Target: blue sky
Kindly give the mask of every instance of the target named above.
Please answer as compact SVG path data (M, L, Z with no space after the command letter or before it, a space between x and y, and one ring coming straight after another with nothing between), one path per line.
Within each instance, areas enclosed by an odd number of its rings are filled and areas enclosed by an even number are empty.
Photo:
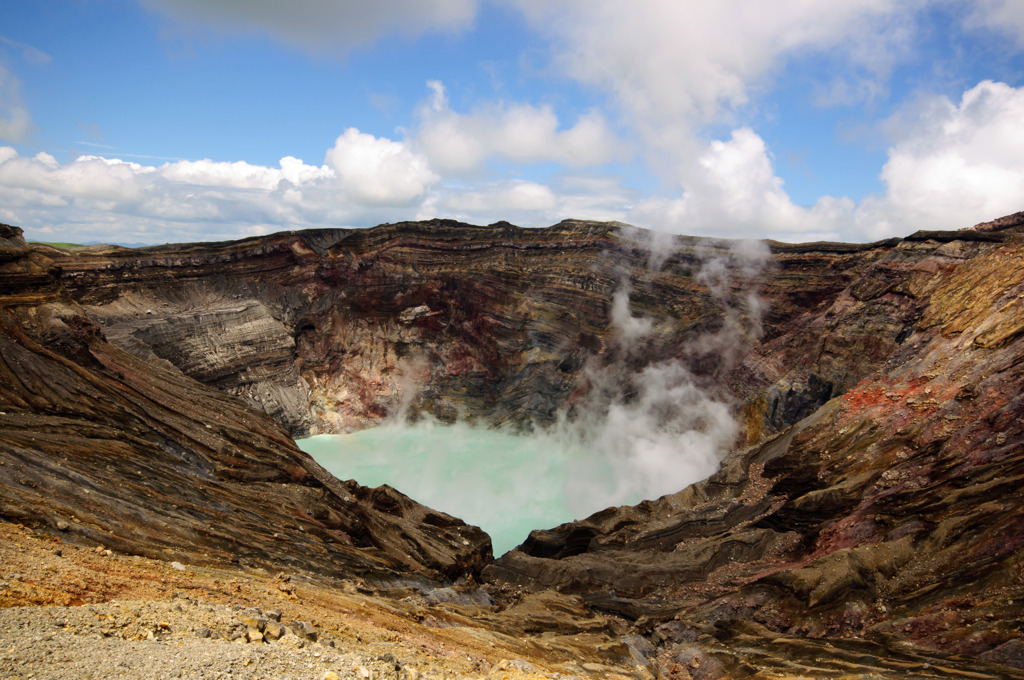
M448 217L484 224L504 219L525 226L545 226L566 218L619 220L666 232L783 239L867 241L922 229L959 228L1024 209L1024 8L1018 0L693 1L541 0L293 0L288 3L254 3L243 0L52 0L0 5L0 221L22 226L31 239L147 243L235 238L280 230L327 226L365 227L386 221Z

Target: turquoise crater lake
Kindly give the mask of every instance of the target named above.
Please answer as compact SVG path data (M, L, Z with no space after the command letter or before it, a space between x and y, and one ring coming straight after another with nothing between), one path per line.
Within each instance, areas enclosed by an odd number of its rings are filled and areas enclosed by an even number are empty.
M491 536L496 557L522 543L532 529L549 528L575 518L566 501L564 490L569 456L548 438L519 435L462 424L447 426L434 423L420 423L413 426L387 425L345 435L319 435L300 440L299 446L339 479L353 479L366 486L390 485L419 502L481 527Z
M461 424L443 425L428 419L412 425L393 423L351 434L314 436L300 441L298 445L335 476L369 486L390 485L419 502L482 528L491 536L495 557L521 544L533 529L547 529L616 505L629 504L675 492L713 473L726 446L734 439L737 427L725 404L708 398L687 380L667 380L665 366L644 371L645 389L631 404L614 403L587 411L571 422L562 419L549 429L522 434Z

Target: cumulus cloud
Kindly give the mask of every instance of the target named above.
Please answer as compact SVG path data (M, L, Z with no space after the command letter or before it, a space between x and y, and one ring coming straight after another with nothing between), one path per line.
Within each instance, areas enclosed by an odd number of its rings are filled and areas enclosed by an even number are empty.
M784 189L783 180L776 175L769 152L762 138L749 128L740 128L733 131L728 140L711 140L683 178L684 193L676 198L654 197L639 202L630 212L627 221L674 233L763 237L802 241L835 238L851 220L854 204L848 198L821 197L813 207L795 205Z
M723 114L749 103L752 88L787 57L808 50L842 50L846 57L872 72L886 69L889 55L905 37L894 18L902 5L894 0L852 0L840 3L808 3L802 0L782 0L768 4L751 0L727 0L711 3L681 3L670 0L623 3L613 0L568 0L554 4L538 0L516 0L534 26L555 38L557 62L570 76L613 92L623 112L648 136L662 140L660 145L685 149L697 125L720 121ZM874 36L870 50L864 46L862 36Z
M298 160L290 157L281 160L281 168L271 168L249 164L243 161L231 162L215 162L208 159L196 161L181 161L165 165L161 171L163 177L173 182L208 187L216 187L241 189L274 190L286 175L285 166L290 168L290 181L295 184L301 184L304 177L311 179L332 174L325 168L312 168L298 161L301 167L297 168L293 163Z
M514 181L484 188L489 190L469 191L453 195L446 205L453 210L473 214L478 214L488 211L494 211L510 213L520 211L552 211L557 205L557 198L550 187L537 183L522 181Z
M683 195L672 198L651 198L637 203L627 220L672 232L704 234L728 233L734 236L768 236L784 240L869 240L902 235L921 229L955 229L1020 210L1024 187L1024 172L1019 161L1024 153L1024 89L986 80L964 92L958 103L942 96L924 96L892 117L885 125L892 139L887 161L880 173L886 192L865 198L859 205L845 197L822 196L812 207L793 203L774 169L771 155L762 138L749 128L735 129L728 140L714 140L707 144L682 179Z
M29 227L32 238L47 237L64 225L79 232L73 240L159 241L231 238L259 232L318 226L367 226L385 221L443 216L479 223L507 220L525 226L543 226L567 218L618 220L674 233L768 237L792 241L827 240L867 240L906 234L921 228L957 228L1020 210L1024 178L1018 159L1024 156L1024 89L986 80L964 92L958 101L936 96L923 97L889 120L886 127L893 140L880 176L887 190L856 204L848 198L824 196L811 206L796 205L788 195L764 140L750 128L735 128L728 138L704 143L688 171L680 174L680 191L676 195L645 197L612 174L555 174L544 182L510 179L469 182L446 181L415 141L379 138L351 128L338 137L319 167L287 156L275 168L241 162L179 161L155 166L87 155L62 165L51 155L20 156L12 147L0 147L0 196L5 220Z
M507 220L526 226L545 226L567 217L617 219L632 196L614 177L562 177L552 185L522 180L502 180L470 184L441 182L425 158L405 142L375 137L353 129L346 130L326 153L324 165L311 165L293 157L282 158L277 168L241 162L179 161L153 165L97 156L82 156L63 164L46 152L23 157L12 147L0 147L0 199L6 221L25 227L30 238L48 240L97 241L131 243L225 239L287 229L329 226L363 226L411 218L454 217L477 223Z
M1024 88L1015 88L1003 83L984 81L965 91L957 103L944 96L925 96L908 105L884 124L892 140L886 162L879 175L886 188L883 194L867 197L857 204L845 197L822 196L813 206L799 206L791 200L773 166L771 155L762 138L749 128L735 129L728 140L714 140L707 144L681 182L685 189L679 197L654 197L639 202L628 215L628 221L668 231L701 234L729 233L734 236L765 236L792 241L828 239L860 241L905 235L919 229L955 229L1018 211L1024 191L1024 172L1019 159L1024 156Z
M429 187L440 179L430 168L428 160L404 143L375 137L350 127L337 139L333 148L327 151L326 162L336 173L339 186L346 196L360 203L403 205L408 205L425 194Z
M46 152L23 158L11 147L0 148L0 199L31 238L63 237L58 240L145 242L245 236L269 223L288 220L284 201L277 200L283 189L284 171L279 168L258 168L242 163L214 163L210 161L167 163L157 167L94 156L82 156L63 165ZM279 179L273 185L268 178L276 174Z
M823 4L786 0L768 5L750 0L695 4L658 0L626 4L608 0L569 0L561 3L515 0L533 25L553 39L555 64L571 77L610 93L627 125L638 131L646 146L649 162L670 192L638 201L626 211L627 221L674 232L742 236L758 235L790 240L848 237L859 238L853 232L855 205L846 197L823 196L812 206L794 205L776 171L764 140L750 127L739 126L725 139L705 139L707 125L727 123L755 103L756 96L789 61L813 53L850 64L840 79L814 84L818 105L845 105L874 98L883 92L890 69L905 53L917 5L888 0L860 0Z
M86 198L98 201L133 202L140 200L146 183L144 177L155 169L117 160L109 160L93 156L82 156L76 162L61 166L51 154L42 152L30 158L19 157L13 149L6 147L0 157L0 186L5 193L13 189L57 198L63 201L75 198Z
M353 47L368 45L385 35L396 33L413 37L432 31L458 31L471 26L476 14L477 0L377 0L370 2L355 0L292 0L288 2L252 2L248 0L139 0L145 5L184 22L199 22L232 32L253 31L265 33L282 42L314 51L343 52Z
M436 168L443 172L457 173L478 170L489 159L495 157L518 163L557 162L574 168L601 165L623 157L625 149L601 114L592 111L580 116L572 127L561 129L557 115L549 105L536 106L523 103L495 103L468 114L458 113L450 108L445 87L440 81L428 81L432 94L428 105L422 108L417 141Z
M488 224L502 220L526 227L548 226L567 218L604 221L622 221L639 195L639 191L623 186L621 178L610 175L584 174L564 174L551 177L545 183L514 179L508 180L467 182L442 182L429 193L414 216L419 219L442 216L478 224Z
M858 225L868 236L879 237L905 233L918 229L958 228L1021 210L1024 193L1024 169L1019 161L1024 155L1024 88L1014 88L1004 83L984 81L963 93L958 104L943 96L924 97L889 120L890 131L896 138L880 175L887 188L886 195L865 200L858 210Z
M320 166L309 165L294 157L284 157L276 168L242 162L178 161L155 166L96 156L83 156L62 165L51 155L20 156L13 147L0 147L0 201L9 212L4 216L26 228L30 238L47 238L62 234L79 241L152 242L229 238L284 229L323 226L359 226L408 217L409 206L418 203L438 179L428 168L426 159L412 151L405 143L374 137L352 128L340 135Z
M442 216L483 223L505 219L526 226L543 226L567 217L624 221L669 232L805 240L828 239L863 240L907 233L919 228L954 228L1019 210L1024 180L1018 166L1024 144L1018 122L1024 119L1023 90L989 80L967 90L959 100L924 95L889 121L889 158L879 174L886 191L856 204L847 197L822 196L812 205L798 205L790 198L765 139L741 121L789 61L814 56L853 64L827 82L811 83L809 99L821 106L851 105L885 95L888 71L906 54L922 2L855 0L826 4L784 0L769 5L751 0L692 3L657 0L626 4L612 0L506 0L523 11L529 23L551 39L553 62L560 72L611 96L611 113L595 109L569 120L549 103L491 101L455 111L440 80L427 83L432 95L414 114L415 126L402 140L377 137L353 128L343 131L318 166L287 156L276 167L198 160L149 165L88 155L62 164L49 155L19 156L12 148L0 149L0 197L6 219L35 229L57 229L61 223L91 225L82 240L113 238L138 241L231 237L250 232L317 226L367 226L381 221ZM463 29L472 23L478 0L387 0L375 3L304 0L284 6L231 0L140 0L162 12L191 20L265 32L277 39L316 50L347 49L391 34ZM1024 12L1011 0L952 1L944 5L973 27L1001 31L1024 45ZM34 130L16 78L0 62L0 140L24 142ZM662 182L660 195L643 195L609 165L632 157L623 137L646 145L648 166ZM23 62L46 63L47 55L0 36L0 48L21 51ZM547 164L545 178L528 175L536 164Z

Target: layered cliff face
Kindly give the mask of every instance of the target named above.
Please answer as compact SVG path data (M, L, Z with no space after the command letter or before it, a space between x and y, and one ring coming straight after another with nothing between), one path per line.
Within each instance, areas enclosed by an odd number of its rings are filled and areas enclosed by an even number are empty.
M18 229L3 226L0 235L0 514L4 519L32 523L77 539L98 542L115 550L193 563L239 563L250 567L293 568L338 577L358 575L373 580L454 578L477 572L490 558L490 540L478 529L424 507L389 488L368 489L335 479L297 448L282 426L218 390L201 384L176 369L141 359L106 341L99 328L64 291L52 260L27 248Z
M1015 230L925 235L899 243L818 313L805 317L802 328L766 341L746 358L736 375L755 376L754 385L772 385L747 407L764 409L766 424L778 426L791 416L807 416L762 443L732 452L712 478L668 497L626 508L612 508L580 522L533 533L528 541L487 570L494 581L579 594L597 609L627 616L659 642L666 663L685 655L705 655L736 678L754 674L751 658L780 671L819 677L901 668L915 677L942 676L923 652L969 659L975 671L996 672L985 661L1024 667L1020 622L1024 616L1024 505L1020 487L1024 468L1024 305L1024 238ZM814 401L828 399L827 385L842 394L815 409Z
M483 571L502 607L535 590L523 603L555 598L521 630L581 630L581 619L600 614L609 630L643 636L633 647L670 677L1020 677L1024 663L1021 507L1024 328L1024 213L961 232L925 233L873 244L740 244L705 239L656 237L624 225L569 221L540 231L439 221L342 230L287 233L229 243L145 248L28 249L11 229L0 262L8 348L8 402L33 416L19 431L8 458L26 474L53 466L65 438L31 446L66 401L74 424L60 437L83 437L110 462L105 481L91 452L74 471L149 526L174 526L182 508L250 521L253 545L280 550L270 528L283 515L309 538L298 550L272 553L273 559L318 568L328 562L391 573L405 563L432 575L476 569L485 558L480 535L389 491L366 491L322 477L273 421L222 395L237 395L294 434L360 428L395 413L527 428L586 413L614 382L625 400L639 398L645 369L678 362L702 392L736 413L736 439L715 476L677 493L540 532ZM72 486L49 502L20 482L4 489L8 508L32 507L24 516L52 523L65 506L83 513L91 507ZM182 500L181 491L214 469L217 493ZM219 539L222 552L253 560L248 535ZM163 485L156 491L137 482L139 449ZM206 546L206 540L171 532L157 546ZM89 388L47 367L54 361L90 377ZM137 508L155 500L163 513L156 520ZM94 436L85 419L119 430ZM56 395L37 404L28 398L46 388ZM360 523L342 510L361 507ZM309 509L311 487L322 503Z
M179 245L137 250L100 246L76 249L72 258L67 251L48 250L46 254L58 262L66 290L103 329L105 337L143 359L183 373L202 382L245 399L296 433L311 429L309 386L300 374L296 356L297 319L319 292L314 277L325 246L346 234L343 230L293 234L222 244Z
M896 343L904 321L884 319L880 328L861 328L856 351L844 346L814 367L753 368L754 373L735 372L737 360L763 337L765 352L789 351L803 363L805 349L789 336L803 331L803 318L825 306L895 247L894 241L866 246L773 244L771 254L735 252L735 243L694 238L661 238L623 225L566 221L549 229L527 230L504 224L480 227L445 221L382 226L369 230L296 232L224 244L177 245L143 249L91 248L49 252L60 266L62 282L111 341L150 361L164 360L193 378L243 397L300 435L362 428L398 411L521 426L550 423L580 389L582 371L590 364L629 358L637 366L676 357L714 384L730 382L731 396L741 401L767 399L748 406L751 438L787 425L866 375ZM616 294L627 295L627 314L649 320L652 329L639 348L624 349L613 318ZM729 352L696 350L692 341L728 331ZM745 301L754 294L761 300L755 311ZM791 371L801 378L780 383Z

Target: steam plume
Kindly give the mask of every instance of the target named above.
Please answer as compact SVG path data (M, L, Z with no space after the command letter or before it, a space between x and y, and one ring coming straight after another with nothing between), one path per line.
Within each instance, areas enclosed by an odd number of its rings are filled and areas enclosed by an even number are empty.
M726 252L697 248L701 266L694 279L703 284L720 310L721 322L717 329L687 341L682 356L645 363L644 355L664 355L651 345L657 342L659 321L632 315L629 302L630 286L624 281L612 297L610 361L595 361L586 369L587 398L564 412L555 427L540 436L550 438L549 446L563 448L569 455L565 492L567 505L577 515L678 491L712 474L740 431L725 393L697 378L687 365L687 357L718 365L716 374L733 367L760 332L764 308L753 284L768 262L768 248L758 241L737 241ZM649 265L661 267L670 254L660 252L649 255ZM651 241L652 246L664 245L663 241Z
M764 309L755 284L768 263L768 248L761 242L741 241L726 247L696 249L699 266L694 276L718 310L718 326L679 345L672 344L678 335L670 320L634 315L631 305L632 287L625 273L611 300L608 348L584 369L585 397L564 409L554 426L526 435L489 431L461 422L450 428L422 415L414 426L406 422L420 386L429 382L431 368L426 358L402 360L396 375L395 406L385 426L347 436L347 444L318 436L304 441L303 447L336 475L370 484L389 483L423 503L482 526L492 537L496 556L524 541L530 529L554 526L608 507L673 493L712 474L740 431L727 394L708 379L732 368L760 333ZM672 237L649 239L648 272L637 279L651 283L673 255Z

